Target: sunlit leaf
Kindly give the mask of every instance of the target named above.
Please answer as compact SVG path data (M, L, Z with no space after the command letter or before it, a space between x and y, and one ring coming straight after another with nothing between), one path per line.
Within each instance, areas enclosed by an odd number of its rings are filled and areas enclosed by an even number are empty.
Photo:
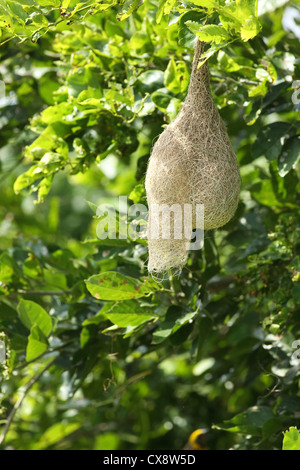
M151 288L148 282L143 283L137 279L115 272L104 272L104 273L92 276L85 281L89 291L95 298L106 300L122 300L142 297L151 293Z
M288 430L284 432L284 436L283 441L282 450L300 450L300 434L296 427L291 426Z
M31 330L33 325L37 325L38 329L43 333L45 337L49 336L52 330L52 320L49 314L37 303L30 300L26 300L22 299L19 303L17 308L20 319L27 328Z

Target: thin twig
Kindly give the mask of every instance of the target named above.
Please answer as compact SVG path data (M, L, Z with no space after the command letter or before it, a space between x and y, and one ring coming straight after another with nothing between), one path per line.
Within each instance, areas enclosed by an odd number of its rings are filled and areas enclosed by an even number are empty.
M24 368L31 364L31 363L35 362L39 360L43 357L51 353L51 354L59 351L69 346L69 345L74 343L75 341L76 340L72 339L59 346L48 349L42 353L40 355L29 361L26 361L26 360L19 365L15 367L15 370L19 370Z
M28 291L20 289L16 291L18 294L27 295L40 295L38 296L45 295L65 295L71 292L71 290L67 290L47 291L40 290L32 291Z
M55 359L54 359L47 364L39 373L30 380L26 386L24 391L19 398L12 409L9 415L4 428L0 437L0 445L3 443L13 421L15 415L18 410L22 404L24 399L31 388L41 377L47 369L48 369L53 365L57 358L56 356Z
M172 271L170 269L169 274L170 287L172 294L174 302L173 300L173 302L175 305L179 305L177 294L176 287L174 281L174 279Z
M132 376L122 385L117 389L115 391L110 398L106 401L99 404L102 407L104 403L108 404L110 400L113 402L113 400L126 390L128 386L143 379L154 372L158 367L161 363L170 357L174 354L176 354L179 348L175 347L170 353L158 360L152 368L138 373Z

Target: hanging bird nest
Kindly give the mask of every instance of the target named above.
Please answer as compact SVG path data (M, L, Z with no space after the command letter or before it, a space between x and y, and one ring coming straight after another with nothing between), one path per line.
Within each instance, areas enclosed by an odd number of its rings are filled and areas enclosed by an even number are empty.
M148 233L147 231L149 252L148 271L154 274L160 274L173 268L180 271L187 261L191 232L185 234L182 226L182 238L178 238L178 226L184 224L177 211L170 212L170 237L166 238L164 232L164 222L163 209L157 217L157 207L181 207L183 213L186 204L192 206L192 228L213 229L223 226L233 217L237 208L240 189L240 176L236 157L224 124L211 95L208 61L198 67L199 60L206 44L197 40L187 96L177 117L167 126L154 145L147 169L145 185L149 210ZM196 209L198 205L204 205L204 223L202 227L197 227Z

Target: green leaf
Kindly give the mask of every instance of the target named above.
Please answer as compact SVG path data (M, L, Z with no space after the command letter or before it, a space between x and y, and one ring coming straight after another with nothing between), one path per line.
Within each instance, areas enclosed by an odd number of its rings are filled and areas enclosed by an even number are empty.
M151 98L155 105L158 109L165 113L168 106L172 98L172 97L165 92L158 90L153 93L152 92Z
M255 436L260 436L262 433L262 429L265 424L270 420L274 420L274 415L270 407L264 406L254 406L249 408L244 412L238 414L231 419L224 422L224 423L213 426L218 429L233 432L235 433L248 434Z
M258 85L254 87L250 90L249 91L249 97L263 96L268 92L268 88L266 84L266 82L263 82Z
M38 326L34 324L31 328L30 334L28 338L28 342L26 350L26 361L31 361L42 354L46 351L47 351L48 345L47 340L44 335L43 333Z
M140 1L142 0L126 0L124 6L123 11L122 9L121 15L117 18L121 21L122 21L128 18L134 11L138 9L142 2Z
M125 38L127 37L126 33L119 24L117 24L114 22L110 20L107 20L105 24L105 30L107 34L110 38L110 36L118 35L121 37Z
M93 6L93 15L99 12L102 12L112 7L114 5L110 3L101 3L101 2ZM77 12L77 8L79 11L79 4L77 4L73 11L75 13ZM72 16L73 12L71 15Z
M14 184L14 190L17 195L20 191L29 186L42 176L35 172L38 167L38 165L33 165L28 171L18 176Z
M254 0L238 0L235 2L230 2L220 9L220 18L222 23L224 27L227 31L233 30L240 35L243 41L247 41L255 36L260 32L261 26L257 18L257 2Z
M210 357L203 359L196 363L194 367L193 368L193 374L196 376L200 376L206 372L210 369L215 365L216 361L214 358Z
M63 422L61 423L56 423L47 429L42 435L39 439L38 442L33 445L32 450L41 450L46 449L53 445L64 438L77 430L81 427L81 422L67 423Z
M0 5L0 27L6 30L10 30L13 26L13 20L12 13L7 7L7 9L3 6L5 5ZM13 30L9 32L13 33ZM8 25L10 25L10 29L9 27Z
M192 323L192 321L198 313L197 311L191 312L185 312L179 307L173 306L169 308L164 321L162 321L155 331L153 335L153 340L157 343L161 342L171 335L175 333L182 327L187 324Z
M150 285L147 281L143 283L136 279L113 271L111 272L105 272L101 274L92 276L85 281L88 290L96 298L104 300L122 300L142 297L151 293L152 289Z
M98 209L98 205L95 204L89 201L86 201L89 206L93 212L95 214L96 214Z
M177 89L176 70L176 64L174 58L171 58L165 71L164 76L164 83L165 87L172 91L175 89L173 88Z
M67 9L69 6L72 0L62 0L60 5L62 9Z
M292 426L288 430L284 432L284 436L283 441L282 450L300 450L300 434L296 427Z
M2 283L4 284L11 281L12 277L14 273L13 259L9 256L9 254L5 252L3 252L0 256L0 287Z
M24 324L30 331L33 325L37 325L41 332L47 337L49 336L52 330L52 320L49 314L38 304L32 301L22 299L19 303L17 309L19 317L23 324Z
M38 0L38 4L42 6L51 7L59 7L61 3L61 0ZM21 0L21 3L25 3L25 2ZM32 3L34 3L33 1Z
M131 38L129 42L128 43L128 47L131 49L139 50L146 46L149 41L149 37L147 33L142 31L137 31Z
M193 21L186 21L186 24L191 31L202 41L207 42L211 42L219 44L230 39L231 37L223 26L219 25L207 25L203 26L200 24Z
M278 159L277 165L280 176L284 177L292 168L296 165L300 158L300 136L298 135L287 141L283 147L282 152Z
M165 87L175 94L185 92L188 87L189 81L189 71L184 61L175 62L174 58L171 58L165 71L164 76L164 83Z
M135 204L137 204L141 202L141 201L145 199L145 188L143 184L137 184L134 188L129 195L129 199Z
M47 107L42 113L41 116L44 123L50 124L58 122L65 122L67 116L72 114L73 110L73 105L70 103L64 102L56 105ZM68 79L68 83L70 84L74 82L74 88L75 88L74 93L75 94L79 93L83 89L87 87L84 81L84 76L83 78L79 71L77 77L75 74L71 75ZM75 86L78 84L80 84L79 91ZM71 88L69 85L69 89ZM73 87L72 90L73 92Z
M93 449L96 450L116 450L116 451L120 448L119 446L120 442L120 438L117 432L105 432L100 434L100 435L96 437L95 442Z
M36 279L42 275L42 271L40 263L37 257L36 257L32 254L30 254L23 264L23 271L25 275L30 277Z
M282 144L281 139L286 136L287 132L291 130L292 126L290 123L277 121L268 125L264 127L259 131L256 139L252 147L252 153L254 158L257 158L263 155L270 161L274 160L281 154Z
M256 17L258 16L258 0L248 0L247 3L250 10L252 14Z
M140 305L137 301L133 300L129 300L125 301L121 301L113 304L109 304L104 307L99 313L100 314L105 311L105 316L114 324L121 328L131 327L135 327L147 321L157 318L157 316L152 308L148 306L144 306Z
M128 314L125 316L121 314L110 314L106 316L112 323L116 325L120 328L132 327L136 327L152 319L152 317L148 315L130 314Z
M104 312L103 314L104 309L100 309L102 310L95 315L94 316L83 321L82 325L84 326L91 325L93 324L98 325L101 323L106 321L107 319L107 318Z
M5 3L9 8L10 10L17 19L24 24L26 19L27 19L27 15L25 11L23 10L22 6L14 1L8 0L6 0Z
M177 0L159 0L159 3L158 8L156 14L156 23L159 25L164 15L169 15L170 12L174 6Z
M240 31L241 37L243 41L247 41L250 39L254 38L259 32L261 28L260 25L257 20L254 16L251 16L245 20L242 25L240 29Z
M169 121L171 121L176 117L180 110L182 106L182 101L176 98L172 98L166 110L166 113Z
M48 269L44 270L44 278L46 282L46 286L42 286L46 289L50 289L48 290L55 289L53 290L58 289L67 290L67 287L68 288L65 274L62 273L55 270L51 270Z
M272 162L269 167L272 178L264 179L254 184L251 188L251 193L255 200L259 201L260 203L269 207L279 208L283 206L295 208L297 207L297 193L296 186L298 181L296 176L291 172L283 178L278 174L276 162Z
M138 77L138 82L140 82L142 90L146 92L151 92L156 90L162 86L164 81L164 73L160 70L148 70L146 71L141 73Z
M188 21L192 21L200 25L200 22L205 20L206 16L203 12L192 10L186 12L180 16L178 23L178 44L183 47L190 48L192 49L194 47L195 39L195 34L187 27L186 22Z
M198 65L201 66L205 61L211 57L217 52L224 48L228 45L233 42L233 39L229 39L229 40L224 42L221 44L214 44L212 43L210 47L201 55L202 59L200 60Z
M156 16L156 23L159 25L162 19L164 14L164 10L165 0L159 0L158 9L157 7Z
M176 3L177 0L165 0L164 3L164 14L169 14L172 9Z
M198 6L208 8L213 8L218 7L219 1L220 0L191 0L191 3Z
M42 180L38 185L38 198L37 202L39 203L44 202L45 198L48 194L51 188L53 179L53 175L50 175L46 177L42 179Z
M119 301L115 303L110 302L98 313L105 313L106 315L111 314L131 314L146 315L150 317L157 317L152 307L148 305L144 305L135 300L126 300L122 301Z

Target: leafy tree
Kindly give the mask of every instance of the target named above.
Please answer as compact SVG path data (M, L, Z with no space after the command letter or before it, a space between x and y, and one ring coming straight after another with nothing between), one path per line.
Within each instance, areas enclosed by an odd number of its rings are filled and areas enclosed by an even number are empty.
M1 445L3 449L182 449L192 430L208 427L207 444L208 449L299 449L299 422L300 268L299 181L300 176L299 73L299 1L269 0L198 0L183 2L176 0L114 0L103 2L64 0L5 0L0 3L1 50L0 149L1 214L0 233L0 343L7 351L1 366ZM203 250L192 252L181 275L158 281L147 275L147 242L142 236L105 239L97 237L101 216L96 210L99 204L114 203L119 196L128 196L131 202L146 204L144 185L145 172L153 141L178 113L187 91L195 36L208 44L203 60L209 60L212 93L229 132L239 162L242 179L240 203L235 218L220 230L206 232ZM118 234L124 230L123 208L118 208Z

